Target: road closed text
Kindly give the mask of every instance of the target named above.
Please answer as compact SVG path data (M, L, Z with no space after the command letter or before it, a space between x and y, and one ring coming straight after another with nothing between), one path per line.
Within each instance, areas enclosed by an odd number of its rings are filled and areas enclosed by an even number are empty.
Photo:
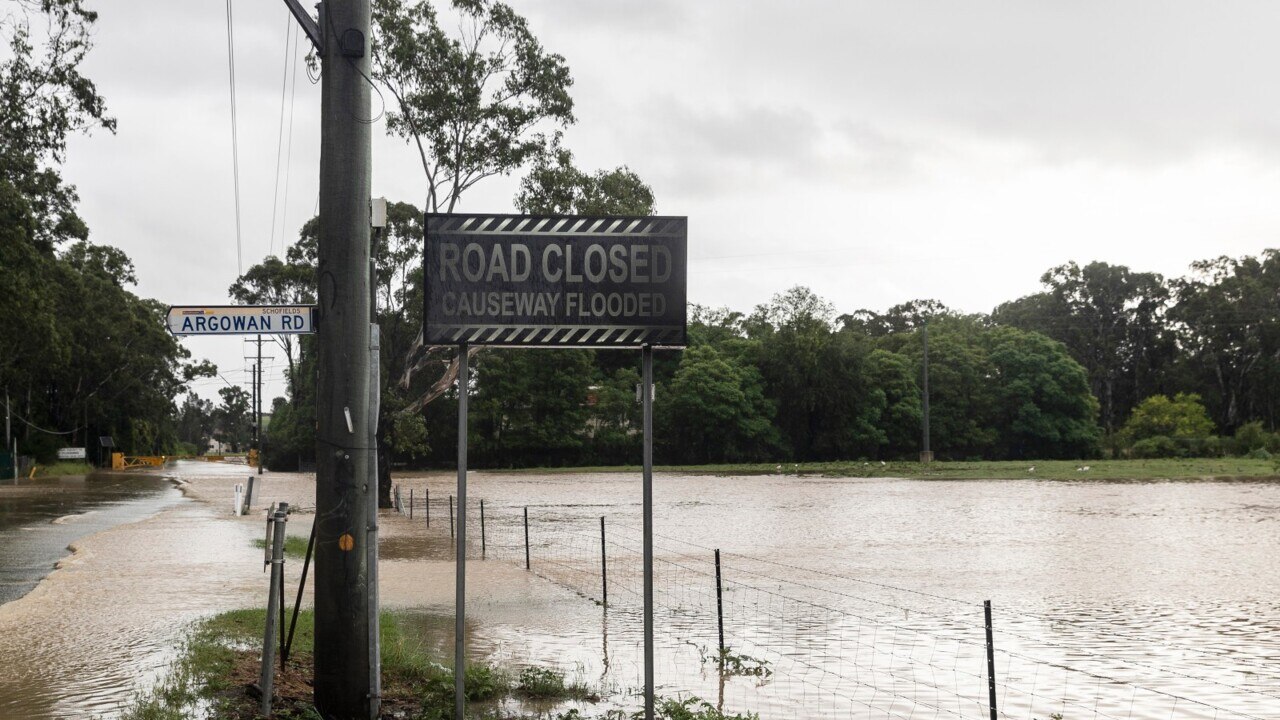
M559 243L547 244L536 252L526 243L492 244L443 242L439 244L439 281L444 282L465 280L474 283L541 281L547 283L598 283L661 284L670 280L673 268L673 259L669 248L662 245L616 243L593 243L587 244Z

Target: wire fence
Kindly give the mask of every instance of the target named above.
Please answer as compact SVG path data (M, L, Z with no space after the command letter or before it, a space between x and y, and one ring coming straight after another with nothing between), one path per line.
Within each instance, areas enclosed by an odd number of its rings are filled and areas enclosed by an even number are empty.
M1181 644L1096 620L1020 612L852 577L777 559L730 552L654 533L654 615L659 694L704 696L725 711L755 710L764 718L973 718L1159 720L1257 720L1280 717L1280 665L1264 651L1250 653L1240 647ZM585 516L582 507L532 506L478 499L468 503L468 558L517 565L602 607L614 645L603 661L602 681L635 698L642 684L640 633L643 592L641 528L628 517ZM394 489L396 510L429 534L456 533L454 498L420 485ZM1123 650L1104 654L1090 649L1101 646Z

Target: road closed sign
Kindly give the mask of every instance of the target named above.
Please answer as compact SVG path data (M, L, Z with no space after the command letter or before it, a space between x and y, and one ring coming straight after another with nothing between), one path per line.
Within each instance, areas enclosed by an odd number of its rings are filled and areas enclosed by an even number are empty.
M271 305L266 306L175 306L170 308L167 315L167 326L171 333L181 336L200 335L298 334L315 333L315 305Z
M431 345L467 344L509 346L634 347L645 345L682 348L686 342L687 217L621 217L430 214L426 216L424 340Z

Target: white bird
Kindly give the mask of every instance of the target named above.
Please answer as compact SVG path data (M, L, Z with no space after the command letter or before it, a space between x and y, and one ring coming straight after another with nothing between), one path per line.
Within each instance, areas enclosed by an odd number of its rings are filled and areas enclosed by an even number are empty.
M1028 470L1029 473L1034 473L1035 469L1035 466L1031 466Z
M882 460L880 463L881 466L885 466L886 464L886 462Z

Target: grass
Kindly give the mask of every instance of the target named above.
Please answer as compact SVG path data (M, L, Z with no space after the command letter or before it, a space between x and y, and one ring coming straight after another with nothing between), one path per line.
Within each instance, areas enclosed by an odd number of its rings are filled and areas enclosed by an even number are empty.
M286 535L285 544L285 557L300 560L305 558L308 542L308 538L290 535ZM266 545L266 540L262 538L258 538L253 541L255 547L259 549L265 549Z
M1188 480L1265 479L1280 478L1273 460L1227 457L1223 458L1155 459L1145 460L959 461L939 461L927 464L911 461L846 461L819 463L775 463L654 466L657 472L706 475L783 475L860 478L864 477L936 480L974 479L1117 480ZM612 467L545 468L505 470L499 472L539 474L560 474L626 472L640 472L640 466L616 466Z
M264 609L230 611L202 621L188 633L167 676L149 691L138 695L120 716L124 720L175 720L202 717L236 720L255 719L258 703L247 695L246 687L257 679L265 613ZM381 614L381 633L384 716L429 720L451 720L453 711L454 673L428 651L424 638L409 635L395 613ZM502 714L506 700L535 699L554 703L572 700L599 700L585 686L567 683L563 675L547 668L528 668L517 674L490 665L477 663L466 668L467 695L479 716L490 718L519 718L525 716ZM319 717L311 705L312 651L314 640L314 616L310 610L299 614L293 648L286 669L276 673L276 698L273 717L288 720L311 720ZM582 715L561 713L567 717L586 719ZM672 716L672 720L684 720L684 716Z
M36 465L36 477L49 477L86 475L94 472L95 468L90 464L82 462L67 462L57 462L51 465Z

